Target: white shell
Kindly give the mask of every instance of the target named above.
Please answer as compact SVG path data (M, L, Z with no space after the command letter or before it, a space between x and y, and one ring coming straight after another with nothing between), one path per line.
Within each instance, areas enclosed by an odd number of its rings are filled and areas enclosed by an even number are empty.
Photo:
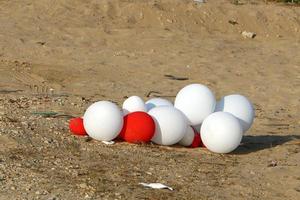
M148 183L150 184L146 183L138 183L141 185L145 187L147 187L155 189L168 189L172 191L173 191L173 188L163 184L159 183Z

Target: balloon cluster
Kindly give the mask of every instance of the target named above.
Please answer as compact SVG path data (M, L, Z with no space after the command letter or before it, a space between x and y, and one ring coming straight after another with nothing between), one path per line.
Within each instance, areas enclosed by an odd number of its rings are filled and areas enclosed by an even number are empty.
M125 100L121 110L114 103L107 101L102 101L96 102L89 106L84 114L83 118L77 118L71 119L69 126L72 133L76 135L88 135L96 140L105 141L110 141L119 138L131 143L145 143L151 141L160 145L173 145L178 143L183 146L194 147L204 146L213 152L220 153L229 153L238 147L242 139L244 133L251 127L254 117L254 110L252 104L246 97L236 94L225 96L217 103L214 95L210 89L204 85L200 84L190 84L181 89L178 93L175 99L174 105L168 100L161 98L153 98L145 102L138 96L132 96Z

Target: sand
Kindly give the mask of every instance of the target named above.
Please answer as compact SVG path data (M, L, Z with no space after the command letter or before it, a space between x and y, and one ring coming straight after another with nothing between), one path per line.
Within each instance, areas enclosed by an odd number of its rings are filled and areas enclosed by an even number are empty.
M59 0L14 1L0 0L0 199L280 199L300 199L300 51L300 7L256 1L241 1L240 6L226 0L210 1L206 3L195 3L191 0L148 0L98 0ZM214 91L217 99L228 94L238 93L247 96L255 106L256 118L252 127L244 138L240 147L232 153L224 155L214 154L203 148L193 149L177 147L162 147L152 144L135 145L119 142L114 145L108 145L86 138L71 136L68 129L68 119L73 116L82 116L86 108L93 102L100 100L111 100L120 105L128 96L137 95L146 100L156 95L173 101L178 90L189 83L203 83ZM138 182L160 182L173 187L174 191L145 189ZM242 37L242 31L257 33L254 39ZM168 75L184 79L172 80ZM45 115L45 111L56 112Z

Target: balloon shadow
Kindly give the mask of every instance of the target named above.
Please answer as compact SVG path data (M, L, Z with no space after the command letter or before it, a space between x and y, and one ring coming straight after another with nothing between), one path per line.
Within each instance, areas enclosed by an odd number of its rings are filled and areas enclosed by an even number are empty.
M246 154L256 152L261 150L273 148L279 145L282 145L290 141L296 140L300 140L300 135L258 135L256 136L244 136L240 146L232 153L235 154Z

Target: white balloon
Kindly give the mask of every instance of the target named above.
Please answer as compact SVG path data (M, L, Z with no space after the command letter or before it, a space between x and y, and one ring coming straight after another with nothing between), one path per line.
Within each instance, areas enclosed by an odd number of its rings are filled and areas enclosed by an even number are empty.
M215 112L207 117L203 122L201 128L201 138L204 145L211 151L217 153L228 153L232 151L238 147L242 139L243 134L241 125L238 119L233 116L232 114L224 112Z
M153 118L154 119L156 128L155 131L153 138L151 139L154 143L162 145L172 145L177 143L182 139L185 134L187 130L188 125L186 119L182 113L180 111L173 107L169 106L161 106L153 108L149 112L149 113Z
M175 99L175 101L174 106L185 114L189 121L190 126L191 125L196 125L201 124L204 119L215 110L216 101L214 95L211 90L207 87L203 85L199 84L191 84L187 86L186 86L179 91Z
M238 118L243 128L243 132L245 133L251 126L253 122L255 113L254 114L254 109L251 102L245 97L241 95L237 94L236 94L225 96L217 103L215 111L219 111L228 112L232 114L237 118Z
M144 102L140 97L136 96L132 96L128 98L123 102L123 107L122 105L124 115L128 114L129 113L139 111L146 112L147 110Z
M149 112L152 108L160 106L173 106L173 104L168 100L161 98L153 98L149 100L146 103L146 107Z
M93 103L91 106L89 106L84 114L83 121L85 130L89 136L97 140L106 141L110 141L117 137L121 130L123 126L123 117L122 113L119 109L114 103L107 101L101 101Z
M194 129L190 126L189 127L188 125L187 130L184 136L179 142L180 145L185 146L190 146L192 143L194 139L195 135Z

